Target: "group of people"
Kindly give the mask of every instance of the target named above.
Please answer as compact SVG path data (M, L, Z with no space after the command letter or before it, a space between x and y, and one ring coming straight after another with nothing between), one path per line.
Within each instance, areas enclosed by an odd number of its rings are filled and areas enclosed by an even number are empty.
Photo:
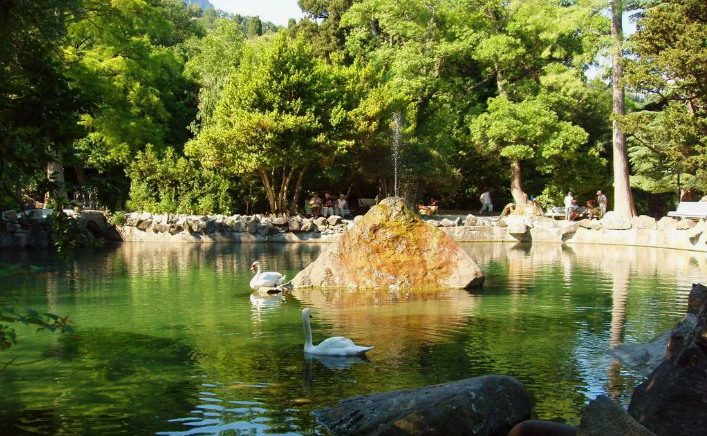
M585 209L582 214L579 211L579 207L572 191L569 191L567 195L564 199L565 215L565 219L573 221L583 218L601 218L606 214L608 207L608 198L600 189L597 193L597 199L595 200L591 199L587 201Z
M325 192L324 198L320 198L318 193L314 193L309 202L309 208L310 206L314 218L321 216L325 217L335 215L342 216L342 217L346 215L349 209L346 197L343 193L339 195L339 199L334 199L329 192Z

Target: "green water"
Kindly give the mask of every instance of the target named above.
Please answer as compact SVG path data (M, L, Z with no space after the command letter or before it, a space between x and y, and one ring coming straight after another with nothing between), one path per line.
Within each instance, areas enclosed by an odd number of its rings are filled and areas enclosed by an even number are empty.
M144 244L81 251L71 266L63 266L55 255L47 251L0 252L0 261L39 265L46 271L34 277L1 280L0 299L71 317L77 336L33 332L33 328L17 327L19 345L0 355L0 361L38 362L21 366L11 366L0 373L0 435L70 435L217 434L228 435L291 434L325 434L310 412L354 395L427 385L492 373L512 375L522 381L534 397L536 417L577 424L582 407L598 394L607 394L626 404L641 375L621 366L606 354L611 346L624 342L644 342L674 325L685 312L691 282L705 281L707 258L701 253L625 247L485 244L463 245L487 275L484 287L473 291L408 292L400 291L304 291L285 296L254 295L248 287L250 262L259 258L269 270L286 271L290 277L317 257L323 245ZM362 345L376 345L367 360L304 359L301 308L312 307L314 343L331 336L346 335Z

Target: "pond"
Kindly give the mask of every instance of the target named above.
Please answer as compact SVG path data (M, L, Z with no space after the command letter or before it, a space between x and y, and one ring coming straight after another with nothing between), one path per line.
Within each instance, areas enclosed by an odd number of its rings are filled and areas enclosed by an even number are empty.
M583 245L568 247L550 244L516 245L497 243L462 244L486 274L485 286L472 291L450 290L435 292L381 291L298 291L286 296L253 295L248 287L250 263L259 258L267 270L287 271L289 278L317 257L324 245L230 244L123 244L119 246L80 251L68 267L49 251L1 252L0 261L40 266L44 271L29 277L2 279L0 295L3 301L69 316L78 334L35 333L33 328L17 326L19 344L0 355L0 361L37 362L21 366L11 366L0 373L0 435L49 435L326 434L310 412L351 396L433 384L494 373L510 375L522 381L534 397L536 416L577 425L582 407L598 394L607 394L626 405L641 376L607 356L609 348L623 342L645 342L674 325L684 315L691 283L704 281L707 262L705 254L645 248ZM315 344L329 336L346 335L361 345L375 345L367 360L304 358L301 309L310 306Z

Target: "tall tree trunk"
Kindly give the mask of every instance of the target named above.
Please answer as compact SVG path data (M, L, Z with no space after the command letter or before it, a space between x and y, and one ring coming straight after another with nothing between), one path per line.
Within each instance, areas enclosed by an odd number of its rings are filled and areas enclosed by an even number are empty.
M47 163L46 172L47 180L54 183L53 191L45 193L45 206L50 198L53 199L56 204L56 208L59 209L68 204L68 198L65 187L64 168L59 155L55 153L55 160Z
M616 118L613 122L613 162L614 184L614 210L618 215L628 218L636 215L629 179L630 170L628 159L625 135L622 131ZM623 58L622 47L623 38L622 23L622 15L623 9L622 0L611 0L611 13L612 59L613 71L612 75L613 97L613 110L614 116L625 114L624 90L622 82L623 74L623 67L622 62Z
M522 188L522 168L520 160L511 160L511 191L514 201L517 205L524 205L528 204L528 197ZM496 76L498 93L502 97L507 99L508 97L505 86L505 80L498 61L494 61L494 68Z
M261 179L265 188L269 203L271 211L273 215L277 213L277 208L276 197L269 178L268 174L261 170L260 175Z
M79 166L74 166L74 169L77 177L77 181L82 185L88 182L88 177L83 167Z
M295 172L295 168L293 167L287 173L286 168L283 168L283 176L281 188L280 192L278 193L279 203L279 214L286 215L287 211L287 194L291 180Z
M494 60L494 69L496 77L497 83L497 88L500 96L504 98L508 97L505 87L505 81L503 73L497 60Z
M528 201L528 197L522 188L522 174L521 161L517 160L513 160L511 163L511 193L516 204L519 205L526 205Z
M308 167L307 163L302 169L297 179L294 189L293 200L292 198L293 211L295 211L299 208L297 203L299 195L299 191L301 186L301 183Z

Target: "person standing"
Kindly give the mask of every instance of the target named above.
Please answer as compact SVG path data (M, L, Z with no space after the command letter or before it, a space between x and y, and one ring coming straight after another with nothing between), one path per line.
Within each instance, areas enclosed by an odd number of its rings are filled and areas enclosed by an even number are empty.
M602 218L606 213L608 208L608 198L603 193L600 189L598 192L597 190L597 202L599 207L601 211L601 214Z
M570 212L572 208L574 198L573 196L573 192L569 191L566 197L564 198L565 218L567 221L569 218Z
M481 216L486 209L489 213L493 212L493 205L491 196L490 192L487 190L481 194L480 199L482 206L479 212Z

